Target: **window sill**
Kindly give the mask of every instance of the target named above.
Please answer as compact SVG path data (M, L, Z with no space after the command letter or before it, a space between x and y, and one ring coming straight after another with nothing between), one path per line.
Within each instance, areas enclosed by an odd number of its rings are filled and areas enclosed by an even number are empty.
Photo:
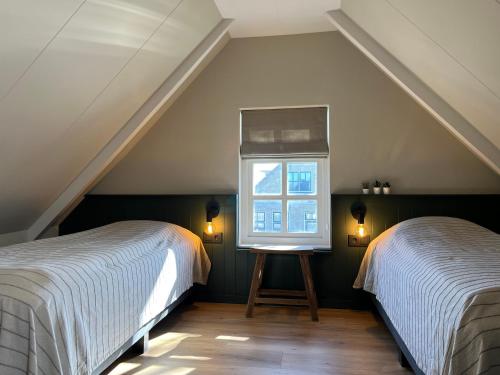
M331 248L313 248L314 253L330 253L334 250ZM236 249L236 251L248 251L253 248L250 246L238 246L237 244ZM258 246L261 247L265 247L265 245L261 245L263 246Z

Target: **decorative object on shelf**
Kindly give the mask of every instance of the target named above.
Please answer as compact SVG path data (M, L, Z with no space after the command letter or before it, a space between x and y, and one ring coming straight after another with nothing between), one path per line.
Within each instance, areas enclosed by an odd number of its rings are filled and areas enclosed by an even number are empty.
M390 194L391 186L389 182L385 182L383 185L383 193L386 195Z
M369 194L369 183L362 183L362 191L364 195Z
M374 184L373 189L374 194L378 195L379 194L380 194L382 189L381 187L382 185L380 181L376 180Z

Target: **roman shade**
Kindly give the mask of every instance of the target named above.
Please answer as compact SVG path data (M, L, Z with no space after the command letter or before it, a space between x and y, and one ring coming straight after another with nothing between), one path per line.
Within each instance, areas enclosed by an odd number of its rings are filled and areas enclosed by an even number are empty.
M241 147L240 152L242 158L275 157L291 156L302 157L327 157L329 152L328 141L328 107L317 107L241 110Z

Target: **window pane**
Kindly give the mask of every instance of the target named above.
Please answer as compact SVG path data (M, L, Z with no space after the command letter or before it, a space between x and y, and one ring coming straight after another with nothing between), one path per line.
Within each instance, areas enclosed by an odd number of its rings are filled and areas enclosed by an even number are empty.
M253 163L253 195L281 195L282 191L282 164L274 162L272 163Z
M254 200L253 205L253 232L281 232L282 202L281 200Z
M281 230L281 212L273 211L272 218L272 231L275 232L280 232Z
M288 216L288 232L293 233L318 233L317 218L317 200L290 200L287 202Z
M317 162L287 162L287 195L316 195L317 191Z

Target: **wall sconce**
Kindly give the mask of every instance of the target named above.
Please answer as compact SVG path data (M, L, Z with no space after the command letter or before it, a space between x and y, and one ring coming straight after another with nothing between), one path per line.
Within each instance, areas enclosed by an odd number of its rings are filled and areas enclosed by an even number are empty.
M220 211L220 204L216 200L212 198L206 205L206 228L203 234L203 242L208 243L222 243L222 232L217 233L215 230L215 226L212 220L219 215Z
M353 217L357 222L355 231L355 235L348 235L348 246L355 247L363 247L368 245L370 241L370 236L366 234L366 229L364 223L366 212L366 207L363 203L358 201L354 203L351 207L351 213Z

